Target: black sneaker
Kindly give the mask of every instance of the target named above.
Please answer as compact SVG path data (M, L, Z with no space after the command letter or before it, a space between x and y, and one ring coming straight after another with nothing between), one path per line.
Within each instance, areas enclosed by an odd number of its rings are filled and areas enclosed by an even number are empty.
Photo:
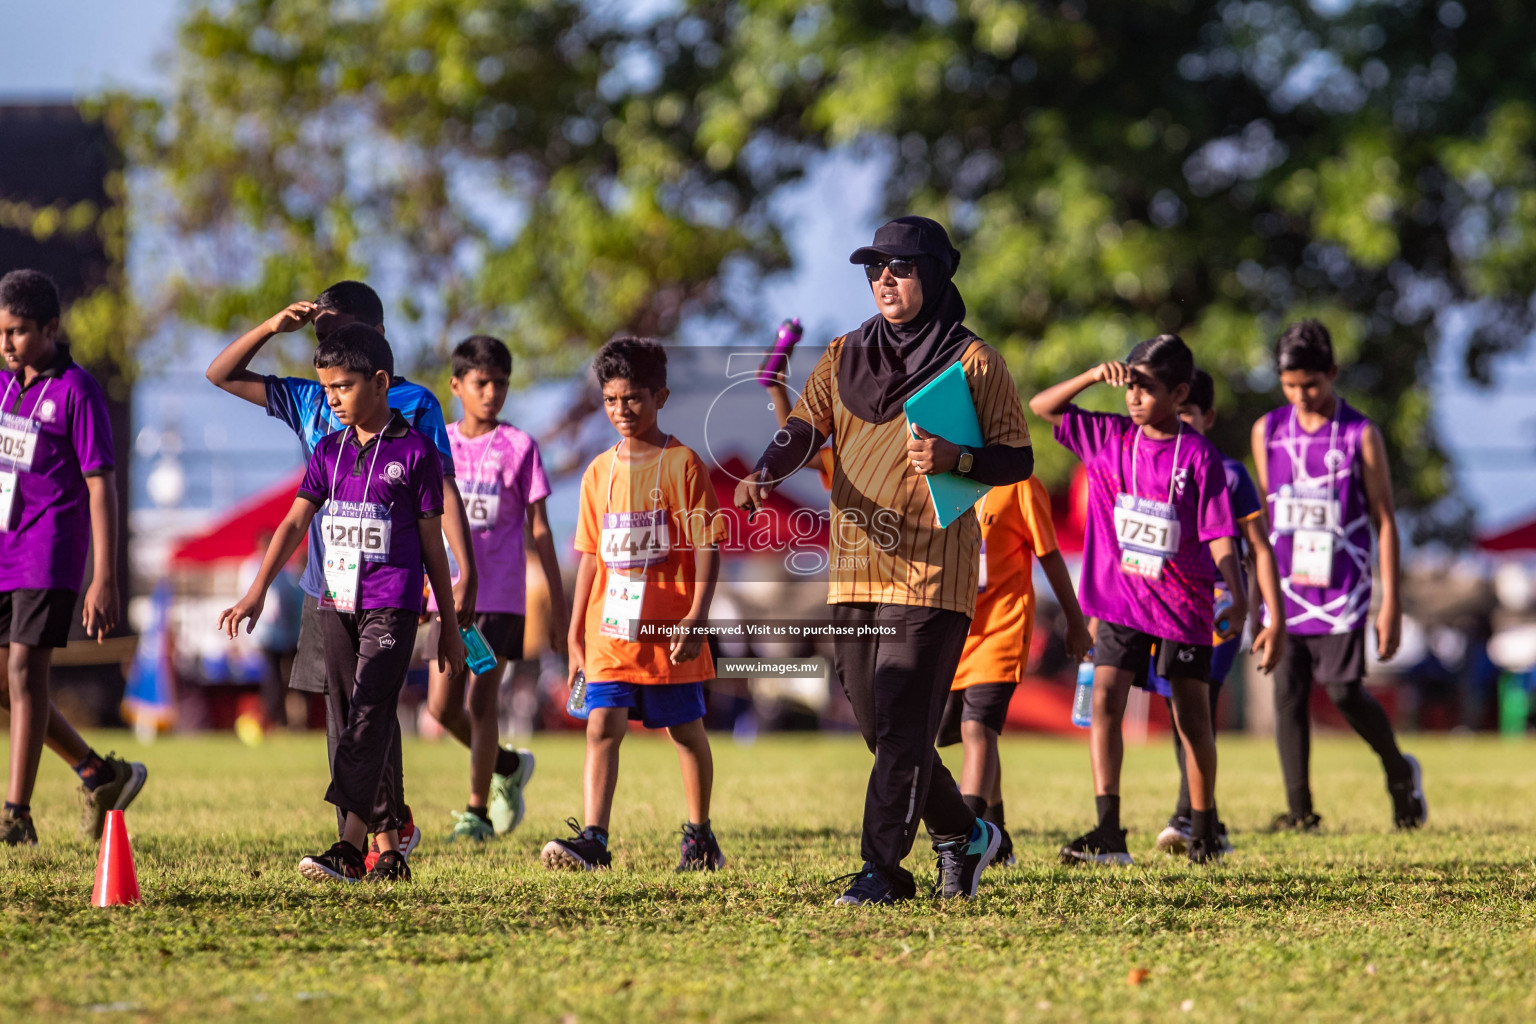
M1123 829L1106 829L1096 826L1093 830L1075 839L1060 850L1060 859L1063 864L1072 865L1082 863L1129 865L1133 863L1125 841L1127 831Z
M998 849L993 861L994 865L1006 867L1011 867L1016 864L1017 860L1009 832L1002 825L996 825L1001 834L1001 838Z
M1282 812L1274 817L1269 828L1270 832L1285 832L1290 831L1306 833L1317 832L1320 828L1321 818L1315 812L1299 817L1287 812Z
M981 873L995 859L1003 831L995 824L978 819L969 839L935 845L937 876L934 895L941 898L971 897L975 894Z
M1187 856L1190 863L1200 865L1220 863L1228 849L1224 848L1224 836L1218 834L1204 836L1192 834L1187 845Z
M544 846L541 855L542 862L548 870L597 870L611 867L611 856L604 841L594 829L583 829L575 819L571 817L566 823L574 833L573 837L564 839L553 839Z
M27 845L37 845L37 835L32 817L28 814L18 814L8 811L0 810L0 845L16 846Z
M905 878L893 879L873 864L866 862L860 872L844 876L833 881L841 881L852 879L852 883L846 891L834 901L834 905L847 906L878 905L890 905L913 899L915 895L915 884L908 873L902 872Z
M307 856L300 860L298 867L301 874L314 881L337 881L345 883L359 882L365 875L363 852L345 841L339 841L323 854Z
M1394 824L1396 828L1405 830L1416 829L1428 822L1428 810L1422 784L1422 769L1417 759L1411 755L1404 755L1412 770L1411 778L1405 782L1388 785L1394 808Z
M127 761L111 752L103 759L110 776L93 790L81 784L78 791L81 810L80 836L88 840L98 840L102 834L107 813L111 810L125 810L138 795L147 778L147 768L141 763Z
M363 881L373 883L407 882L411 880L411 872L405 857L398 851L393 850L380 853L372 868L363 876Z
M715 871L725 868L726 859L718 844L715 835L707 825L700 830L696 830L691 824L684 824L680 849L680 861L676 872L701 871Z

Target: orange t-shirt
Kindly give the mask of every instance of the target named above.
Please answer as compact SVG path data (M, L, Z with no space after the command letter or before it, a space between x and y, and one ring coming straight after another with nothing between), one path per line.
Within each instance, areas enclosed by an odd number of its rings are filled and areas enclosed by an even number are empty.
M992 488L976 505L981 528L985 588L978 591L976 610L951 689L959 690L979 683L1020 682L1025 671L1035 609L1032 556L1043 556L1058 550L1048 494L1037 477L1019 483Z
M583 475L575 549L598 558L598 565L585 616L585 672L589 681L661 684L702 681L714 678L713 663L707 644L696 659L676 666L669 662L670 640L631 642L599 633L610 570L599 553L604 512L633 512L666 509L670 546L666 560L643 570L646 587L641 610L642 621L676 622L686 616L694 601L695 549L714 545L725 537L727 529L706 466L692 450L672 440L661 454L630 466L626 458L616 459L617 447L596 456Z

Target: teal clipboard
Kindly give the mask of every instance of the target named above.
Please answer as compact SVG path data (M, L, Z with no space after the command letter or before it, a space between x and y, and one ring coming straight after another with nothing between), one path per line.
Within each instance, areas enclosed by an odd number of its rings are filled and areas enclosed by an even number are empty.
M904 406L909 430L916 425L955 444L978 448L984 446L984 438L962 365L958 361L907 400ZM946 528L975 504L991 487L950 473L928 475L926 479L939 527Z

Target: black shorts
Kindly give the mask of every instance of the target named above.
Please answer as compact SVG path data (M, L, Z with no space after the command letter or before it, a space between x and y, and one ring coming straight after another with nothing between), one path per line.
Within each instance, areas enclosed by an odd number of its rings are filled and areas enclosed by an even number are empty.
M1147 670L1156 646L1156 672L1165 679L1188 678L1209 682L1213 646L1192 644L1158 638L1131 627L1101 620L1098 628L1093 663L1097 666L1106 666L1135 672L1135 685L1147 687Z
M493 612L476 614L475 621L492 651L498 658L514 661L522 660L524 656L525 628L525 616L517 613Z
M1003 731L1010 702L1017 687L1015 683L978 683L962 689L951 691L942 717L936 746L944 747L962 742L961 723L965 721L978 721L996 734Z
M289 685L291 689L304 692L326 693L326 664L318 599L306 593L303 597L300 628L297 649L290 672Z
M1326 684L1333 683L1351 683L1363 680L1365 673L1365 629L1361 628L1348 633L1338 634L1304 635L1287 632L1282 671L1287 681L1304 685L1311 682Z
M15 643L38 648L61 648L66 646L71 625L74 620L78 591L63 589L20 589L0 593L0 647Z

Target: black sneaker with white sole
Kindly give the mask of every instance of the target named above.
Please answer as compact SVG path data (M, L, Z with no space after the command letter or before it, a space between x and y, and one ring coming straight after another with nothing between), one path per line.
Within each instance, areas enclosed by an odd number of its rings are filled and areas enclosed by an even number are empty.
M975 895L981 873L995 859L1001 840L1002 830L993 823L978 819L969 838L935 845L937 876L934 895L941 898L969 898Z
M1133 863L1125 839L1127 833L1125 829L1096 828L1075 839L1060 850L1060 859L1063 864L1071 865L1085 863L1128 865Z
M1011 867L1018 863L1009 831L1001 825L996 825L1001 833L1001 840L995 857L993 861L994 866Z
M834 881L851 881L851 885L833 903L839 906L892 905L913 899L916 894L915 882L909 873L902 870L899 877L893 877L867 861L861 870L851 875L842 876Z
M1407 830L1422 827L1428 820L1427 802L1423 790L1421 765L1413 755L1403 755L1412 770L1410 779L1401 783L1388 784L1394 808L1394 824L1396 828Z
M363 882L378 883L407 882L411 880L411 872L405 857L399 850L381 852L373 866L363 877Z
M1289 812L1283 812L1273 817L1269 830L1271 832L1292 832L1311 833L1320 830L1321 817L1315 813L1309 813L1304 816L1297 816Z
M103 759L108 777L94 789L81 785L78 791L82 811L80 833L86 840L96 840L101 837L107 813L112 810L126 810L138 795L147 779L147 767L140 762L129 762L112 752Z
M567 819L567 824L574 834L571 838L552 839L542 849L541 858L543 865L550 870L577 870L592 871L611 867L611 855L601 834L592 828L583 829L575 818Z
M680 861L676 870L680 873L694 871L715 871L723 869L726 864L726 859L712 830L707 825L697 828L691 824L685 823L680 844Z
M1187 857L1191 864L1202 865L1220 863L1227 851L1223 837L1218 834L1205 836L1193 835L1188 842Z
M363 851L343 840L332 845L325 853L303 857L299 863L298 868L301 874L314 881L334 881L346 883L359 882L365 875Z

